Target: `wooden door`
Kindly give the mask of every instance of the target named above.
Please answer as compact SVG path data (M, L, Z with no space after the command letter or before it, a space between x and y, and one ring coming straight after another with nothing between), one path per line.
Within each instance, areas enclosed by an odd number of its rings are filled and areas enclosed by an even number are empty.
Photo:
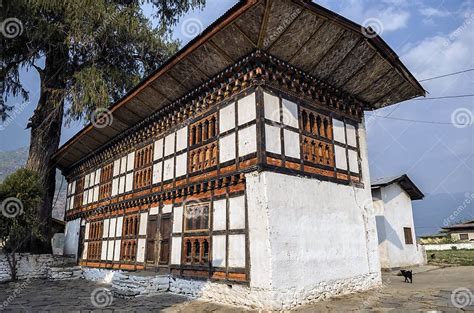
M77 258L77 262L79 262L79 261L82 257L84 245L85 233L85 226L80 226L79 237L79 242Z
M160 251L159 264L162 265L168 265L169 263L169 256L170 252L169 249L170 245L171 223L171 214L165 214L161 216L160 227Z
M147 264L152 265L156 265L156 260L157 262L156 255L157 233L157 229L158 215L150 215L148 218L146 246L146 260Z

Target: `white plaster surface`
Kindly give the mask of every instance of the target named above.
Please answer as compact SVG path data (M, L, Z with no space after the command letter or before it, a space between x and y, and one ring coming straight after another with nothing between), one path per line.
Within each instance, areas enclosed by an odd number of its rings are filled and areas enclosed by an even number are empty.
M127 155L127 171L130 171L134 169L135 152L134 150Z
M172 237L171 243L172 241L171 252L171 264L181 264L181 252L182 238L180 237Z
M240 157L256 152L257 148L256 137L256 125L252 125L240 130L239 129L238 144L238 151L239 157Z
M116 233L116 237L120 237L122 236L123 224L123 216L118 216L117 218Z
M212 245L213 243L212 250L212 265L215 267L225 267L226 261L226 236L224 235L216 235L212 237Z
M285 155L289 157L298 158L300 158L300 150L299 133L289 130L285 129L284 132L284 139Z
M228 249L228 266L238 268L245 268L245 250L246 252L245 245L245 234L240 234L238 235L229 235L228 238L229 242Z
M157 207L151 207L149 211L149 215L157 215L159 212L159 208Z
M280 111L279 98L266 92L264 92L264 115L266 119L280 123Z
M354 147L357 147L356 130L354 126L350 124L346 124L347 140L347 144Z
M140 214L139 232L139 235L146 235L147 233L147 226L148 214L147 212L143 212L141 213Z
M138 238L137 251L137 262L144 262L145 258L145 249L146 239L142 238L140 238L139 240Z
M282 118L283 124L294 127L294 128L298 128L298 108L297 104L293 102L286 99L282 99Z
M112 261L113 260L114 246L114 242L113 240L103 241L104 245L106 242L108 246L107 249L107 259L108 261Z
M120 174L122 174L126 172L127 166L127 156L123 156L121 159L120 172Z
M213 230L225 230L226 228L226 204L227 200L225 199L220 199L213 202Z
M115 176L119 175L120 171L120 158L114 161L113 170L113 176Z
M102 241L101 250L101 260L106 260L107 258L107 243L106 241Z
M346 143L345 136L345 131L344 122L340 120L333 118L333 136L335 141L343 143Z
M172 157L170 158L165 160L164 163L164 169L163 180L165 181L173 178L174 176L174 157Z
M175 133L173 132L165 137L165 142L164 155L165 157L170 155L174 153L175 145Z
M347 170L347 162L346 149L343 147L336 145L335 146L335 159L336 167L339 169Z
M173 208L172 204L165 204L162 209L162 213L171 213L173 209Z
M281 154L281 151L280 128L275 126L269 125L265 125L265 137L266 151L278 154Z
M243 196L239 196L237 197L233 197L229 198L229 228L232 229L245 229L245 197Z
M133 172L129 173L126 174L126 175L125 192L129 192L132 191L133 187Z
M232 103L220 109L219 114L219 127L220 133L222 133L231 129L235 129L235 103Z
M110 219L104 219L103 222L103 238L108 238L109 236L109 227Z
M163 162L159 162L153 165L153 184L154 184L158 183L162 181L162 172Z
M118 194L118 186L119 180L118 178L114 178L112 181L112 186L111 195L114 196Z
M85 226L85 234L84 236L86 240L89 239L90 223L86 223Z
M253 93L237 101L238 111L238 124L239 126L248 122L252 121L256 119L256 106L255 93Z
M160 140L155 141L154 146L154 158L153 156L154 161L155 161L162 158L163 156L163 138L159 139Z
M116 235L116 228L117 218L115 217L110 219L110 226L109 233L110 237L115 237ZM118 234L119 237L122 234Z
M73 255L76 260L78 256L77 254L78 252L79 240L79 234L80 230L81 218L77 218L77 219L69 221L66 224L65 231L65 235L64 254L67 255Z
M171 230L175 233L181 233L182 231L183 212L183 207L181 206L177 207L176 206L173 210L173 230Z
M114 261L119 261L120 259L121 240L119 239L117 240L115 240L114 253Z
M358 157L357 152L353 150L349 149L348 148L349 164L349 168L351 172L357 173L359 172Z
M176 177L180 177L181 176L186 175L187 171L187 151L176 156Z
M235 159L236 158L235 137L235 132L220 138L219 141L219 159L220 163Z
M180 151L186 148L187 146L188 131L188 127L187 126L180 129L176 132L176 147L177 151Z

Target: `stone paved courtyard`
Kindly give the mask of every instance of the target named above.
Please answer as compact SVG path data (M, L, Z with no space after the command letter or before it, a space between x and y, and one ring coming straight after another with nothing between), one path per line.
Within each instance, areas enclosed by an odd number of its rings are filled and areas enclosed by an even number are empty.
M83 280L69 281L58 281L33 280L0 285L0 304L6 304L5 312L80 312L88 311L101 312L123 312L127 311L144 312L158 311L171 312L242 312L242 308L223 306L203 301L191 300L169 293L157 296L141 297L127 300L113 297L106 293L101 293L106 285ZM467 296L459 299L466 299L471 302L463 310L474 312L474 267L452 267L443 269L431 268L426 268L421 272L414 274L414 284L405 284L402 277L391 274L384 274L384 286L372 291L344 296L297 309L298 312L376 311L424 311L435 310L449 312L462 311L454 306L451 300L452 291L458 289ZM91 294L95 295L96 307L91 300ZM111 304L103 308L97 308L102 304Z

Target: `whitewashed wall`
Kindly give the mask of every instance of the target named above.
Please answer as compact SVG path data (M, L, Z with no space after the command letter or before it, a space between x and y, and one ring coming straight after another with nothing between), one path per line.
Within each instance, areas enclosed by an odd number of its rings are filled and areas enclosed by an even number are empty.
M313 301L319 297L351 292L370 288L380 284L380 265L378 256L376 226L371 207L363 207L371 197L365 137L363 125L359 128L364 189L313 179L268 172L247 174L247 191L249 222L250 260L250 287L268 290L281 304L271 303L271 307L291 307L295 302L299 304Z
M382 200L377 202L377 207L381 207L383 215L379 213L376 217L381 267L384 268L392 268L419 265L424 263L424 254L422 250L416 243L416 237L413 219L411 199L407 193L396 183L381 188L381 194ZM405 244L404 227L411 227L413 244Z

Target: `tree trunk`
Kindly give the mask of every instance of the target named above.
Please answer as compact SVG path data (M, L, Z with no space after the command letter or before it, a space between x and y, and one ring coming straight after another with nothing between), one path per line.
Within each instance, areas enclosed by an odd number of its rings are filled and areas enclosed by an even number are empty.
M55 52L46 55L45 66L43 70L39 69L41 84L40 97L37 106L31 119L27 127L31 128L29 155L26 167L37 172L40 178L40 182L44 189L43 191L42 202L37 209L37 214L41 226L40 230L43 238L32 237L30 250L34 253L51 253L51 226L52 208L55 190L55 165L52 161L52 156L58 149L60 138L64 107L64 95L65 86L62 67L67 61L61 51Z

